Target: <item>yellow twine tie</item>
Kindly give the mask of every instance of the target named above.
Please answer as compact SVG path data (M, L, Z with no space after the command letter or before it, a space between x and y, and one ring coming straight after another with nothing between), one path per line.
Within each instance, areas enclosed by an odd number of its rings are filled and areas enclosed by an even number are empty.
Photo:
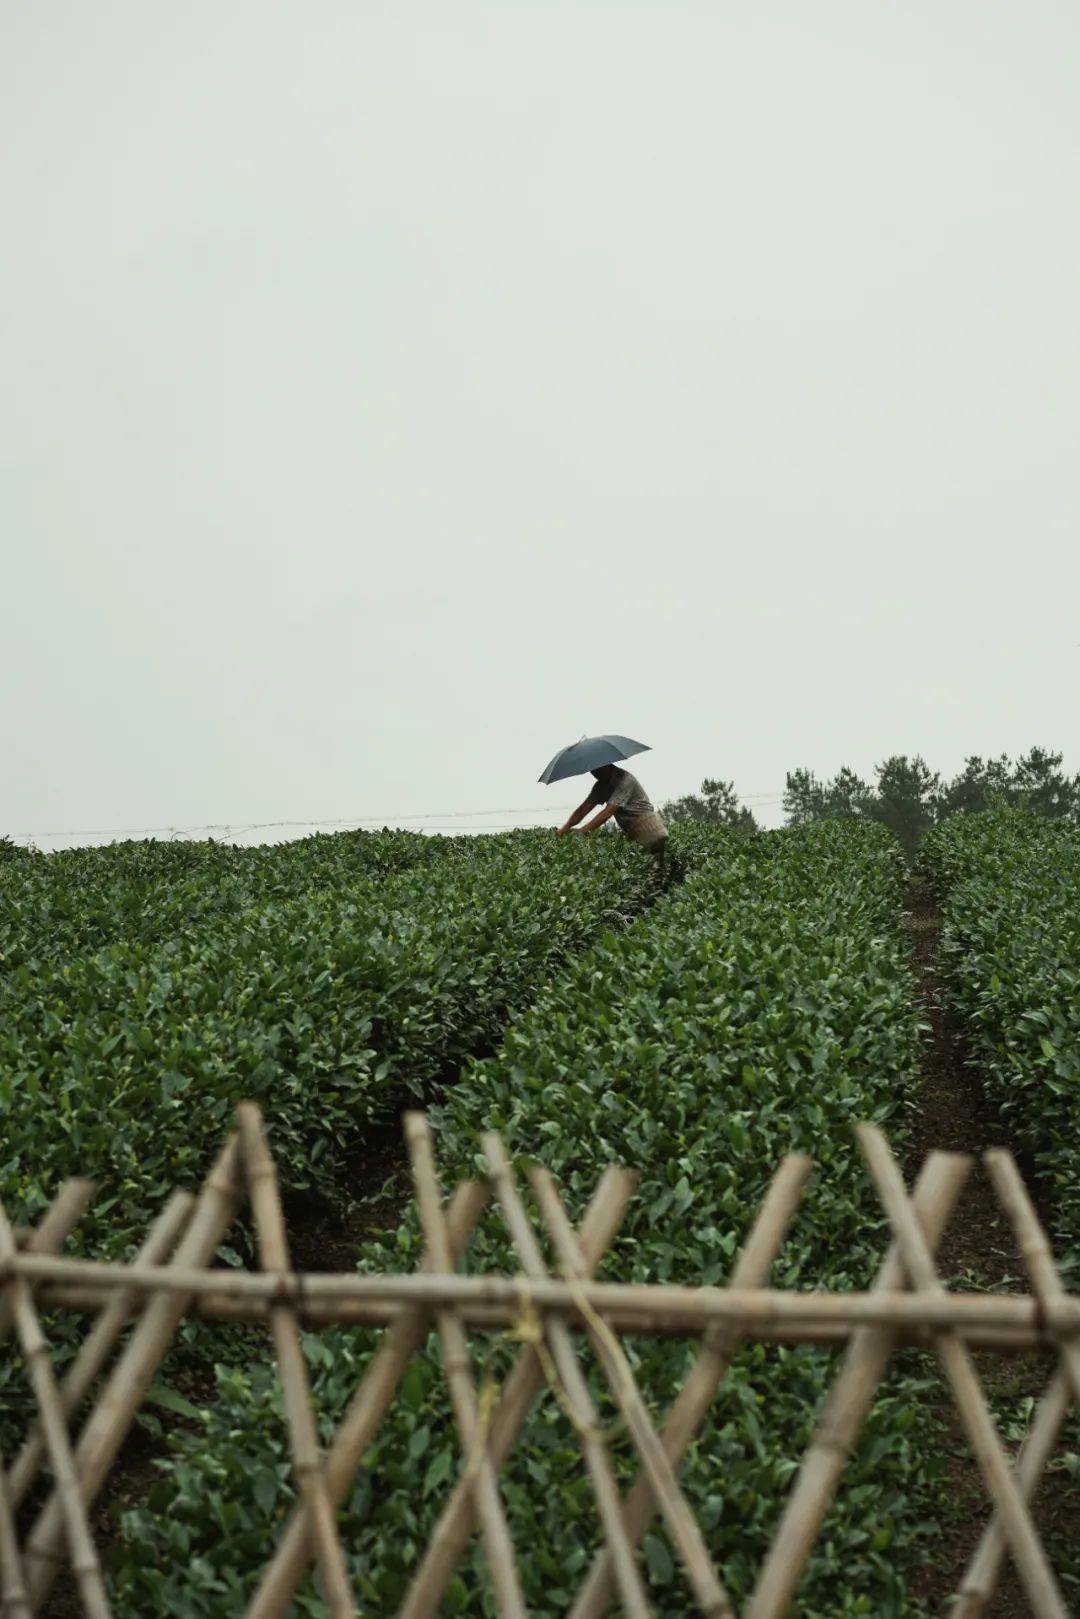
M532 1350L536 1356L546 1383L578 1435L608 1444L623 1426L618 1420L608 1427L582 1420L576 1412L548 1347L541 1316L536 1307L527 1277L520 1273L513 1278L519 1301L514 1323L493 1339L485 1364L478 1395L476 1427L463 1475L467 1481L475 1477L485 1450L501 1388L491 1366L495 1350L500 1342L519 1343ZM563 1272L575 1304L584 1319L618 1360L618 1341L611 1329L591 1304L577 1278ZM619 1377L625 1388L630 1382L624 1369Z

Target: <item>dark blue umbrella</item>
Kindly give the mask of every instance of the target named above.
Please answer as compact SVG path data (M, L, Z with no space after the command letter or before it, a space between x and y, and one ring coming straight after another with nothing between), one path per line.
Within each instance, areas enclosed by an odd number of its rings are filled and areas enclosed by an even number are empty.
M551 761L539 779L541 783L549 784L562 779L585 773L605 765L626 759L643 751L649 751L649 746L620 735L602 735L583 738L576 743L561 749Z

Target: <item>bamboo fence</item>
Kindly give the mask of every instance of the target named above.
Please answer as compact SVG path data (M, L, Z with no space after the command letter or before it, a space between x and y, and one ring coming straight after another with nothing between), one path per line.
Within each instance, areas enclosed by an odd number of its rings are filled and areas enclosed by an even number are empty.
M83 1613L101 1619L111 1611L91 1528L93 1508L153 1379L185 1317L266 1323L279 1373L297 1500L246 1609L246 1619L281 1619L310 1572L333 1619L359 1612L337 1516L410 1361L436 1332L462 1461L401 1607L399 1619L433 1619L474 1535L480 1535L497 1611L508 1619L525 1619L527 1607L499 1478L530 1411L546 1388L558 1399L581 1453L604 1539L568 1611L571 1619L600 1619L615 1604L632 1619L652 1612L637 1554L646 1532L657 1518L680 1561L693 1604L710 1619L734 1619L735 1609L679 1478L679 1466L722 1388L733 1354L743 1341L821 1342L843 1346L835 1381L743 1613L746 1619L779 1619L788 1611L857 1437L895 1348L915 1343L935 1350L983 1479L993 1513L948 1612L962 1619L984 1615L1010 1557L1038 1619L1063 1619L1068 1610L1029 1510L1071 1405L1080 1403L1080 1300L1066 1292L1031 1200L1009 1153L987 1152L986 1167L1031 1282L1027 1296L947 1292L933 1257L973 1163L966 1155L932 1153L909 1196L882 1132L860 1125L858 1143L892 1230L892 1243L869 1292L779 1291L767 1284L812 1167L800 1154L782 1160L725 1288L597 1282L594 1277L630 1203L635 1179L626 1169L608 1169L575 1231L552 1176L534 1165L529 1174L538 1230L499 1136L484 1137L487 1180L461 1184L444 1205L426 1118L407 1114L405 1130L426 1254L419 1272L409 1276L304 1273L293 1270L274 1166L259 1110L244 1103L231 1136L197 1197L174 1193L130 1265L66 1258L60 1251L93 1195L90 1182L69 1181L34 1229L13 1229L0 1205L0 1338L15 1335L39 1416L12 1463L0 1458L0 1619L33 1619L67 1565ZM335 1323L385 1328L329 1448L319 1448L302 1333ZM1057 1364L1018 1459L1009 1457L995 1426L971 1351L979 1347L1012 1353L1052 1350ZM655 1425L622 1339L628 1335L682 1336L698 1341L698 1353L661 1426ZM459 1269L482 1213L495 1201L521 1267L517 1276L470 1275ZM621 1494L596 1406L596 1380L607 1387L637 1457L638 1478ZM59 1309L90 1318L80 1349L61 1377L54 1369L40 1314ZM259 1271L216 1269L214 1255L245 1201L250 1204ZM494 1331L518 1343L514 1367L501 1387L479 1375L471 1335Z

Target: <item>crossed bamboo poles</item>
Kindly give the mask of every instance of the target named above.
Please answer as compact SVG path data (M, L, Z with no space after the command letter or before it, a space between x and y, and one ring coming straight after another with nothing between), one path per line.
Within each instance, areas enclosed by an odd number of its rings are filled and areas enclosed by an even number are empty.
M66 1183L38 1227L17 1237L0 1208L0 1337L15 1328L41 1418L10 1467L0 1462L0 1617L27 1619L40 1610L65 1560L70 1560L85 1613L106 1619L110 1610L87 1518L143 1397L185 1314L267 1322L279 1366L298 1500L245 1619L280 1619L312 1563L333 1619L356 1612L336 1517L406 1368L433 1326L438 1331L463 1464L400 1610L400 1619L432 1617L475 1533L481 1533L500 1614L523 1619L526 1611L498 1477L538 1395L552 1386L576 1435L606 1538L570 1610L570 1619L600 1619L615 1598L633 1619L650 1613L635 1553L654 1516L662 1517L699 1611L715 1619L735 1614L677 1478L680 1459L698 1432L740 1341L760 1337L847 1342L843 1360L745 1611L745 1619L778 1619L787 1612L852 1448L896 1344L920 1340L936 1348L995 1510L949 1612L965 1619L984 1613L1006 1555L1011 1553L1038 1619L1062 1619L1067 1612L1028 1509L1071 1402L1080 1402L1080 1302L1065 1293L1043 1230L1009 1153L990 1152L985 1161L1031 1280L1032 1299L947 1294L932 1258L972 1163L961 1154L931 1153L910 1198L881 1131L861 1125L857 1138L895 1237L870 1294L775 1294L766 1285L812 1167L800 1154L782 1160L725 1289L604 1286L592 1280L625 1215L635 1178L624 1169L606 1171L575 1233L551 1175L534 1165L529 1180L560 1274L551 1276L500 1137L483 1137L489 1181L463 1183L444 1208L426 1119L408 1114L406 1133L426 1249L421 1274L410 1278L302 1276L292 1272L275 1172L258 1108L244 1103L229 1141L196 1199L178 1192L164 1208L132 1266L108 1266L57 1257L93 1192L85 1180ZM379 1322L388 1327L325 1456L318 1445L299 1328L332 1320ZM970 1345L983 1342L1014 1350L1053 1343L1060 1356L1018 1463L1010 1467L972 1362ZM662 1428L655 1428L618 1336L625 1331L699 1336L700 1350ZM620 1499L580 1351L584 1333L637 1453L641 1473ZM493 1193L522 1268L518 1280L454 1274ZM57 1380L37 1314L39 1305L93 1311L94 1321L73 1364ZM467 1328L508 1328L521 1347L504 1387L477 1386ZM207 1268L246 1194L250 1196L262 1274L229 1274ZM135 1325L76 1442L67 1426L134 1316ZM15 1515L47 1461L55 1484L20 1547Z

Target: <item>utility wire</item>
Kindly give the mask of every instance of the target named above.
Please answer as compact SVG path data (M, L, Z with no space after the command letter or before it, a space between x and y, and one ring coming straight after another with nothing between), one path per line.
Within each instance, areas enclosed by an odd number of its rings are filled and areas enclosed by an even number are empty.
M139 833L168 833L173 835L205 831L225 831L241 825L248 831L311 826L334 826L351 827L372 826L383 827L398 822L448 822L475 818L524 814L544 815L548 812L574 808L571 803L550 806L441 812L426 814L391 814L372 817L314 818L303 820L281 820L259 823L233 821L183 826L171 825L112 828L74 829L37 833L26 832L11 834L13 838L54 838L84 836L121 836Z
M337 827L342 828L385 827L403 823L419 823L433 830L451 828L464 821L474 822L474 829L501 829L496 817L530 815L537 818L537 824L545 824L548 816L577 807L569 802L539 806L513 807L411 814L385 814L381 816L278 820L259 823L234 821L181 826L171 825L78 829L37 833L25 832L9 834L15 842L88 837L132 837L138 834L166 834L173 838L189 837L194 834L222 833L229 837L248 836L251 832L316 827ZM760 807L782 801L782 794L739 794L740 803L757 803Z

